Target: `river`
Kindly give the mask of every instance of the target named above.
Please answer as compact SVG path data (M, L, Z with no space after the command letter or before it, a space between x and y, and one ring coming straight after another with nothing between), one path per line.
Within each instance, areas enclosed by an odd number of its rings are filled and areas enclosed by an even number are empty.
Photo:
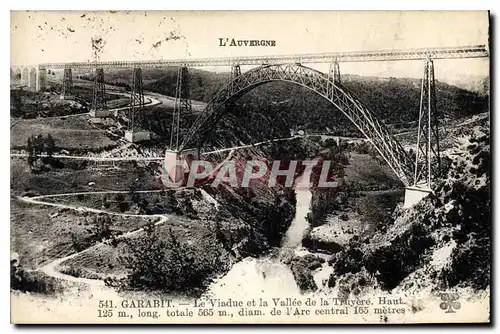
M258 258L247 257L234 265L229 272L210 286L205 293L206 296L217 298L235 298L240 299L249 298L253 298L257 295L279 297L281 296L288 297L295 295L300 295L300 291L297 285L292 272L289 266L282 261L286 258L291 258L293 254L300 251L301 246L304 233L309 226L306 216L309 212L312 195L310 189L296 189L296 197L297 201L295 217L285 235L281 248L278 252Z
M300 247L303 239L305 230L309 227L309 224L306 217L310 210L310 205L312 197L312 192L308 189L296 189L296 200L297 200L295 217L286 233L285 237L282 244L282 248L295 248Z

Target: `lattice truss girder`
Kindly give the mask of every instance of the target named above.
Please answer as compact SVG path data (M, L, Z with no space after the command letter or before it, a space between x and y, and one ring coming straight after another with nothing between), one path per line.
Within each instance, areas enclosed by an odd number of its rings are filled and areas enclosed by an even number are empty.
M49 63L39 64L41 69L50 68L63 68L67 66L74 68L89 68L89 66L94 66L108 68L128 68L136 66L144 68L149 67L180 66L196 67L203 66L231 66L236 64L245 65L277 64L301 62L302 63L326 63L336 60L340 62L386 61L403 60L421 60L429 58L438 59L478 58L489 56L489 51L487 45L473 45L469 46L396 50L385 50L354 52L321 53L307 54L295 54L279 56L261 56L241 57L186 59L164 60L136 61L107 61L94 63L90 65L86 62L54 63Z
M143 89L142 68L134 68L133 70L131 92L130 106L128 118L129 120L128 126L128 130L134 131L135 130L139 130L141 126L144 117L143 108L145 105L145 101Z
M374 117L370 111L351 93L344 88L334 82L334 78L325 74L299 64L281 64L277 65L264 65L246 72L234 78L232 82L221 89L208 104L188 131L180 147L181 149L188 145L197 132L201 129L203 125L211 119L217 119L224 110L224 105L231 99L235 99L251 89L261 84L272 81L285 81L295 83L307 88L324 97L337 107L341 112L353 122L360 131L375 147L394 172L398 176L405 186L408 186L412 175L414 164L409 156L398 141L392 136L384 124Z
M65 68L64 68L62 85L61 96L69 96L72 94L73 88L72 73L72 69L67 67Z

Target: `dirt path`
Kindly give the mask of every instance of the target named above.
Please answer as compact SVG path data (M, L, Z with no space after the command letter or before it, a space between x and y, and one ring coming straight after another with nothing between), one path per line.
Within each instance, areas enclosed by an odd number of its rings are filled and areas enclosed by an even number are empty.
M148 215L132 214L120 213L98 209L81 206L77 206L43 201L44 198L48 198L83 195L102 194L113 194L128 193L128 191L96 191L92 192L79 192L58 194L44 195L32 197L26 197L20 196L16 199L26 203L38 205L43 205L73 210L81 212L103 213L110 215L126 217L151 218L160 218L154 225L157 226L161 225L169 221L169 216L160 214ZM92 279L77 277L65 274L59 271L59 266L64 262L96 248L105 243L107 241L102 241L86 249L67 256L62 258L57 259L37 269L43 272L48 276L75 283L82 283L96 287L104 287L104 281L97 279ZM128 238L145 230L143 228L139 228L122 234L116 237L116 241ZM165 190L144 190L135 192L139 193L157 193ZM211 196L205 193L209 198Z
M26 203L50 206L74 210L81 212L103 213L110 215L128 217L153 218L160 218L154 225L157 226L161 225L168 221L169 217L165 215L141 215L120 213L97 209L86 207L55 203L47 202L40 199L51 197L60 197L84 194L85 195L92 194L127 193L127 191L97 191L95 192L80 192L61 194L36 196L31 198L27 197L18 197L19 200ZM81 251L62 258L57 259L37 269L45 273L48 276L76 283L82 283L94 286L104 286L104 281L97 279L91 279L76 277L62 273L58 270L60 265L64 262L91 250L105 243L105 240ZM143 227L125 233L115 238L119 240L127 238L143 231L144 231ZM136 191L139 193L144 193L159 192L163 190L152 190L148 191Z
M163 156L159 157L144 157L140 156L132 157L112 157L112 152L108 152L103 156L98 157L96 156L81 156L59 155L52 155L53 158L66 159L84 160L91 161L161 161L165 159ZM226 148L219 149L211 151L200 153L203 155L207 155L231 151L244 148L255 147L274 142L285 141L292 140L301 137L307 137L310 135L305 135L303 136L296 136L281 138L267 140L252 144L248 144ZM113 152L117 152L124 150L132 145L131 143L124 143L124 145L116 147ZM11 153L10 156L13 157L26 157L29 155L26 153ZM40 154L39 157L48 157L48 154ZM336 137L334 136L323 136L326 137ZM352 139L360 139L358 138L349 138Z
M68 159L82 160L95 161L160 161L165 159L165 157L144 157L140 156L134 157L114 157L108 156L112 153L107 153L106 156L95 157L91 156L81 156L59 155L52 155L53 158ZM260 146L268 143L275 142L292 140L298 137L287 137L285 138L280 138L268 140L252 144L249 144L227 148L224 148L206 152L202 152L202 155L207 155L231 151L244 148ZM131 145L131 143L127 143L114 149L117 152L125 149ZM11 153L10 156L13 157L26 157L29 155L26 153ZM45 153L38 156L41 157L49 157Z
M67 281L75 283L83 283L88 285L95 286L104 287L104 281L97 279L91 279L73 276L65 274L59 271L59 266L63 263L82 254L94 249L105 243L104 242L100 242L84 250L59 259L55 260L48 264L38 269L45 273L48 276ZM116 236L116 240L124 239L132 236L143 231L144 231L143 227L125 233L117 237ZM164 224L168 220L168 216L156 215L152 215L148 217L162 217L153 225L158 226Z
M85 156L77 156L61 155L53 154L51 157L61 159L72 159L76 160L95 161L160 161L165 159L165 157L143 157L139 156L135 157L107 157ZM10 156L15 157L21 158L29 156L27 153L11 153ZM39 157L49 157L47 154L40 154ZM122 150L127 149L120 146L119 149Z
M164 216L162 215L141 215L121 213L86 207L82 206L76 206L64 204L48 202L40 200L40 199L52 197L62 197L67 196L107 194L122 194L129 193L129 191L95 191L93 192L80 192L57 194L43 195L31 197L22 196L16 197L21 201L26 203L56 207L66 209L77 210L75 211L83 212L102 213L110 215L128 217L143 217L141 218ZM142 191L136 191L136 193L148 193L161 192L164 190L146 190Z
M147 107L155 106L163 103L161 102L159 98L158 98L148 94L148 95L144 94L145 102L144 106ZM90 115L90 113L88 112L82 112L84 113L70 114L71 115L54 116L44 117L40 119L63 119L69 117L74 117ZM121 111L126 110L130 108L130 105L125 105L127 106L110 109L109 110L110 112ZM130 97L130 93L127 93L115 91L110 91L110 94L123 96L128 97ZM12 129L12 126L16 124L12 124L11 127Z

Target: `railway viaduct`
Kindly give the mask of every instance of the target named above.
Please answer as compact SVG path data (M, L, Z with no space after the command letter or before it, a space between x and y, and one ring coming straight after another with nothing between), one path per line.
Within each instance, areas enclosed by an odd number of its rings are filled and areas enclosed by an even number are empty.
M469 46L352 52L323 53L265 56L134 61L117 61L46 63L29 66L11 66L11 78L16 78L29 89L45 90L47 70L64 70L62 83L61 98L68 98L71 94L73 83L72 69L92 69L95 74L91 114L96 117L111 117L106 104L105 85L105 70L115 68L130 68L132 72L131 97L128 117L129 125L124 137L133 142L149 139L149 133L137 127L138 120L142 115L141 109L145 107L142 83L142 68L178 67L175 101L170 142L166 155L168 159L184 160L188 152L192 152L193 138L201 132L210 130L224 114L227 106L257 86L274 81L286 81L309 89L332 103L332 112L341 111L372 144L406 187L405 206L411 206L432 192L433 179L440 177L439 130L435 91L434 60L443 59L483 58L490 57L487 45ZM370 101L360 101L341 84L340 64L347 62L374 62L376 61L421 61L423 65L423 74L421 84L420 106L417 119L418 129L415 140L417 148L415 157L411 156L390 132L382 121L376 118L369 108ZM179 121L181 113L192 111L191 101L189 97L189 68L213 66L227 67L231 69L227 84L210 101L184 136L180 137ZM322 73L305 65L320 63L330 64L328 73ZM244 64L255 67L243 74L241 68ZM177 178L177 170L170 173L173 179Z

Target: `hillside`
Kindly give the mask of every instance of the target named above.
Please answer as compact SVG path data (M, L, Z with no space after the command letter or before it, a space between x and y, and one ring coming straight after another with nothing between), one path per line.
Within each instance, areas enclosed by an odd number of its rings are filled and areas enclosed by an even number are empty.
M246 143L257 142L265 139L290 136L290 129L303 129L307 133L326 133L349 137L363 137L357 128L341 113L335 110L329 102L305 88L282 82L276 82L271 84L260 86L241 98L226 116L211 130L209 138L219 138L232 129L239 129L238 135L240 140ZM417 114L419 107L420 89L418 80L410 79L388 79L357 77L347 77L344 81L344 85L362 101L369 101L368 107L387 124L391 124L392 132L404 132L416 126ZM488 111L488 97L469 92L440 82L437 88L437 106L442 114L441 121L446 122L455 119L462 118Z
M329 102L306 88L283 82L274 82L256 88L238 100L228 111L216 126L206 126L207 133L204 142L211 146L227 145L240 141L246 143L250 143L272 138L289 136L292 129L302 129L309 133L327 133L344 136L362 136L356 127L342 114L333 108ZM366 77L354 75L343 75L342 84L359 98L377 116L392 127L395 132L406 131L416 125L420 96L420 79ZM437 81L437 107L442 120L462 118L488 111L489 96L472 92ZM209 101L220 88L228 82L229 73L225 72L217 73L190 68L190 90L192 100ZM177 77L177 68L169 67L161 69L143 69L144 89L174 97ZM164 107L158 106L143 126L151 129L156 133L161 133L160 137L169 138L171 114L164 112ZM118 69L106 72L106 82L128 88L131 74L130 69ZM185 119L181 120L181 134L192 124L194 115L185 115ZM84 78L93 79L91 74L79 73Z
M189 73L190 79L190 92L192 100L209 101L212 97L222 85L227 83L229 77L229 73L217 73L195 69L190 69ZM175 96L175 92L177 80L178 67L166 67L161 69L155 68L142 68L144 89L150 91L170 96ZM110 69L105 71L105 81L110 84L123 87L130 89L132 73L132 69ZM86 72L82 72L78 74L83 79L93 80L93 74Z
M488 95L490 88L490 78L485 76L477 75L466 75L468 76L457 78L451 79L450 84L465 90L477 93L480 95Z
M388 123L414 121L418 110L421 79L369 77L347 74L342 76L342 84L353 93L362 101L376 114ZM464 117L486 111L488 106L488 91L482 88L481 93L476 93L477 89L468 90L437 81L436 85L437 91L438 110L442 111L444 117ZM319 113L330 104L315 94L295 85L280 82L265 86L246 95L252 100L264 94L268 94L268 99L258 99L259 106L263 107L264 102L285 104L295 109L300 109L310 116L310 112ZM214 95L219 88L228 83L229 72L223 72L218 73L196 69L190 69L190 87L192 99L208 102ZM171 96L175 96L175 91L177 76L177 68L173 67L158 69L143 69L144 89ZM130 69L116 69L106 72L106 82L129 87L131 74ZM475 87L477 79L484 85L486 79L475 78L468 86L465 79L457 82L462 87ZM304 97L296 98L302 92L306 92ZM83 75L91 79L93 75ZM242 100L249 100L243 96Z
M428 287L443 290L454 287L470 287L476 290L486 289L490 284L491 219L490 198L490 139L489 126L486 122L471 129L471 133L458 137L455 147L449 156L451 164L444 178L438 181L434 193L411 209L397 209L394 213L392 221L371 236L361 240L352 239L348 246L338 254L332 264L336 275L344 276L344 281L349 280L353 282L360 277L385 290L391 290L397 287L406 291Z

